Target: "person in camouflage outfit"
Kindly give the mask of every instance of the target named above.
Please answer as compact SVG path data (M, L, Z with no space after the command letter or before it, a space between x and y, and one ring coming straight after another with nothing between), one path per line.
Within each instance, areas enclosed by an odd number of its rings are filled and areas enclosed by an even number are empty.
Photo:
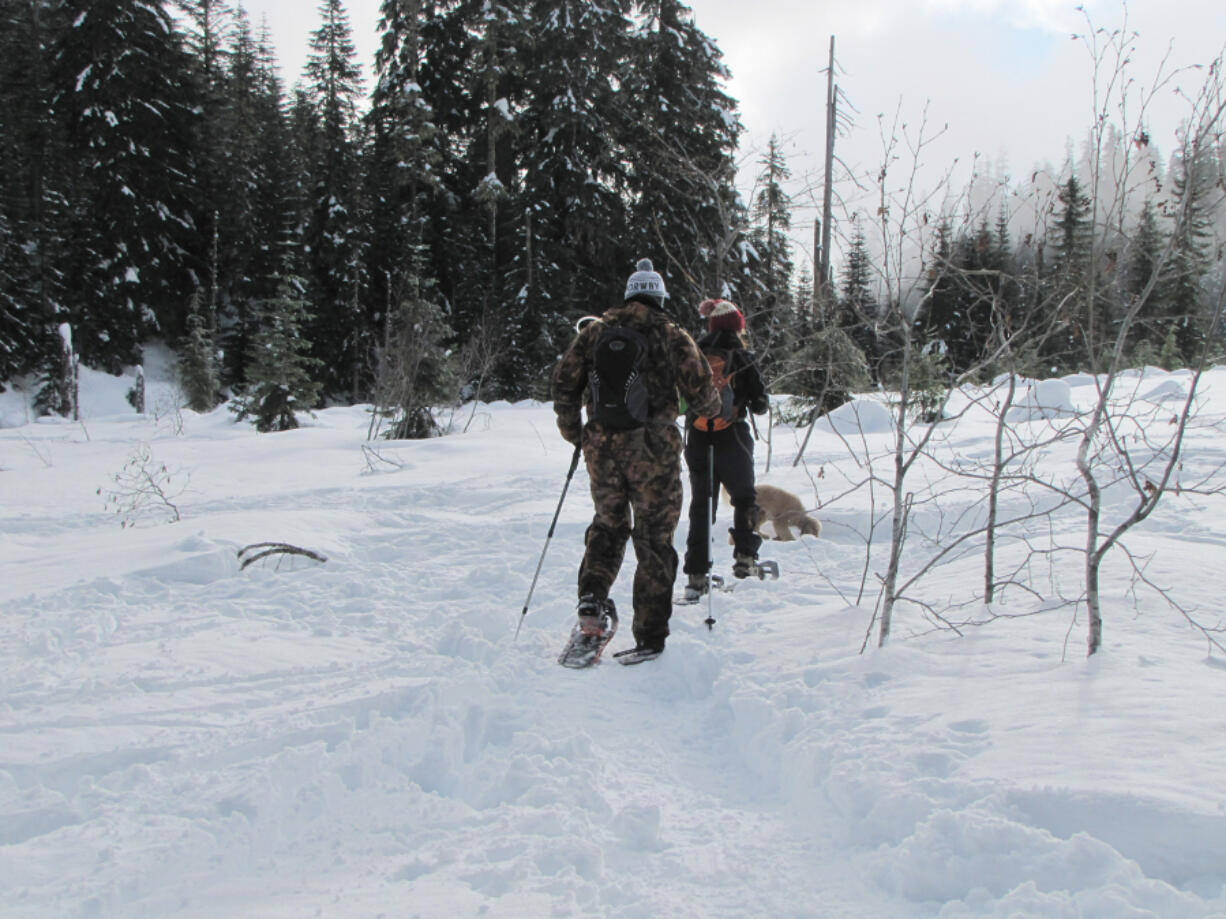
M678 558L672 542L683 504L680 462L683 440L676 424L680 395L701 414L719 410L720 398L712 383L710 367L689 334L665 316L662 307L666 293L663 280L645 258L628 280L623 304L584 326L555 369L552 382L557 425L565 440L583 449L595 512L585 537L585 551L578 575L579 619L603 615L609 592L622 564L627 540L632 538L637 562L633 586L633 634L638 648L660 652L668 635ZM610 430L593 419L589 381L594 366L596 342L609 325L622 325L642 333L649 347L641 369L648 395L648 416L644 425L628 430ZM589 420L584 425L580 408L587 408Z

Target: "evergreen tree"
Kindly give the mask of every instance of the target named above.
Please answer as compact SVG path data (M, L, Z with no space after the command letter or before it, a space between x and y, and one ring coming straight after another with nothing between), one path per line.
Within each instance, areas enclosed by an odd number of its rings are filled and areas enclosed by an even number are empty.
M18 4L12 0L1 0L0 5L0 73L5 78L0 84L0 161L8 167L0 170L0 385L28 370L31 356L36 353L39 334L39 318L36 311L27 307L30 297L28 281L30 271L17 230L17 219L28 206L28 196L23 186L31 164L22 149L20 140L28 113L38 105L31 95L36 89L28 83L8 81L19 76L8 64L11 54L21 54L11 36L25 33Z
M347 14L340 0L322 0L319 7L320 26L312 35L306 71L308 100L317 120L319 145L310 164L310 214L306 234L309 293L314 315L310 331L314 355L322 362L324 392L337 394L351 391L353 376L364 369L365 357L359 350L369 334L359 310L361 277L359 202L361 160L357 103L363 88Z
M781 355L789 349L794 332L795 310L790 296L793 268L790 250L791 200L783 186L791 177L778 137L772 134L767 152L760 162L762 169L756 184L757 189L752 214L751 239L758 258L759 270L755 278L756 294L746 311L748 324L753 332L761 354L765 355L764 366L768 368L775 354Z
M206 105L219 107L224 96L227 76L227 58L230 52L235 12L225 0L175 0L176 6L184 13L189 25L184 36L186 47L194 62L197 73L202 82L203 100ZM240 8L238 14L246 17L246 12Z
M420 83L424 50L423 31L432 5L419 0L383 0L380 27L382 41L376 56L377 77L368 121L371 140L366 185L371 217L366 263L369 280L368 319L371 329L386 329L384 350L390 341L393 317L392 304L423 299L425 292L437 290L429 256L429 216L431 200L439 188L438 168L442 159L437 146L439 135Z
M1212 237L1212 218L1207 204L1218 180L1214 159L1208 152L1193 150L1175 158L1172 165L1174 194L1178 203L1179 218L1175 224L1169 268L1162 294L1170 324L1175 328L1175 344L1182 366L1197 360L1204 353L1206 320L1202 285L1209 262L1208 256Z
M815 309L813 277L812 272L806 264L801 266L792 293L792 298L796 308L798 322L805 317L813 315Z
M203 320L210 329L216 327L219 303L228 297L223 291L232 275L233 254L239 247L232 244L230 233L233 223L232 204L244 189L241 179L236 180L227 157L231 140L226 119L227 96L235 23L234 14L223 0L174 0L186 18L184 41L190 59L199 101L198 131L194 141L196 170L193 218L198 231L191 256L206 290L200 307L204 312Z
M1043 300L1050 313L1046 318L1053 330L1046 340L1042 354L1053 371L1070 371L1084 365L1095 356L1087 350L1096 344L1088 337L1091 330L1090 304L1088 300L1090 286L1092 229L1089 218L1089 198L1083 194L1080 183L1075 174L1071 174L1057 195L1062 208L1056 222L1056 236L1050 270L1043 284Z
M377 410L394 417L388 438L419 438L439 433L431 408L454 397L455 387L447 344L454 334L437 299L437 291L429 259L431 203L440 190L438 168L443 159L437 145L440 136L421 84L425 45L423 40L434 6L421 0L383 0L381 24L382 42L376 57L377 80L369 122L372 141L368 187L373 203L369 260L372 288L378 292L373 318L382 320L384 335L376 353L375 400Z
M531 305L540 288L535 272L539 259L535 245L542 226L547 230L555 216L523 189L525 148L532 143L533 131L529 109L534 91L533 67L536 51L533 0L486 3L482 11L483 24L474 32L476 64L471 84L477 106L471 138L455 173L474 206L466 237L477 286L461 285L462 295L473 315L479 307L478 335L493 325L517 341L537 341L543 326ZM495 368L495 386L510 397L529 394L524 382L532 377L532 359L525 356L518 364L503 362ZM550 312L548 304L539 311Z
M316 110L306 89L300 83L295 85L286 108L286 135L287 145L283 152L287 167L286 201L290 231L279 243L286 247L285 252L291 254L295 273L305 277L310 271L310 242L309 233L313 217L315 164L322 159L324 146L323 134Z
M1010 215L1003 200L998 211L994 243L990 264L1000 272L993 282L993 291L997 299L996 315L993 321L1001 324L1001 341L1012 336L1016 342L1025 337L1026 316L1024 312L1024 289L1021 268L1009 229Z
M190 66L172 22L162 3L148 0L58 0L57 13L67 26L58 36L53 55L54 110L68 129L71 170L64 180L73 220L68 241L65 286L74 292L70 312L81 359L114 372L139 360L139 346L145 335L160 330L174 338L184 327L184 312L172 304L187 302L189 249L193 238L191 178L194 173L193 148L197 103L190 80Z
M546 219L532 220L532 282L506 314L509 365L500 369L504 379L531 379L562 350L574 319L604 307L604 302L592 303L594 291L603 297L628 274L627 215L621 192L626 183L622 151L613 140L621 134L621 102L614 77L621 71L628 53L627 0L537 0L531 8L533 54L526 64L528 102L521 120L530 137L521 147L522 195L526 205Z
M35 409L41 414L57 414L78 421L79 397L79 357L73 342L73 331L69 322L59 323L54 336L54 354L42 371L42 385L35 397Z
M55 329L60 319L59 304L63 301L60 271L63 243L60 231L64 210L55 179L62 172L63 136L51 113L48 61L59 19L45 0L0 0L0 165L0 320L0 384L18 375L40 370L55 378L59 351Z
M222 229L213 258L220 285L216 331L224 357L223 375L227 382L241 386L246 380L246 361L254 325L253 303L275 297L282 265L286 262L285 240L299 241L292 231L296 219L293 203L302 183L301 166L290 139L284 109L285 101L267 36L254 37L244 11L238 11L228 61L224 115L226 193L217 208Z
M524 294L532 285L534 221L547 223L551 215L534 210L521 193L521 145L526 141L527 63L533 54L529 0L491 0L487 2L441 2L434 13L424 15L422 61L419 83L439 136L447 141L437 144L439 188L429 201L431 274L438 284L438 295L448 307L450 320L461 340L480 337L486 329L501 328L523 310ZM494 394L515 399L524 394L528 379L503 370Z
M1159 264L1165 244L1164 235L1159 225L1157 211L1152 198L1147 197L1140 212L1131 243L1127 248L1127 259L1123 268L1125 301L1122 308L1127 309L1149 288L1154 274L1159 271ZM1161 299L1167 288L1161 278L1153 286L1127 332L1125 344L1126 354L1134 355L1133 361L1141 364L1156 363L1159 343L1164 337L1168 323L1164 315L1166 310Z
M636 29L630 0L587 3L534 0L458 0L434 4L422 2L420 89L438 138L437 191L428 196L429 224L422 234L431 252L428 274L461 342L496 335L508 344L489 384L492 395L509 398L541 394L540 384L577 315L602 309L611 284L620 284L638 257L654 257L687 321L693 314L681 304L715 293L736 296L743 264L754 260L742 236L746 219L735 190L732 156L738 127L734 104L718 86L726 75L714 44L695 28L688 9L672 0L642 4Z
M624 144L630 168L627 190L631 197L630 225L634 256L651 255L672 296L669 305L686 321L692 321L692 306L708 296L722 296L741 303L751 292L756 260L745 236L748 215L736 189L735 154L742 128L735 100L723 88L730 75L717 44L696 26L691 9L677 0L640 0L641 20L620 94L627 100Z
M30 370L30 357L39 351L40 330L32 311L23 307L26 291L23 276L26 268L21 247L13 233L3 205L0 200L0 390L4 383Z
M199 291L193 294L188 314L187 333L179 354L178 367L178 378L187 401L187 407L198 412L210 412L217 404L220 387L218 379L213 338L202 315L202 296Z
M260 432L284 431L298 427L296 412L309 411L319 398L321 385L318 381L319 361L308 354L310 347L302 332L309 319L303 279L289 273L281 279L277 296L257 304L258 330L253 337L248 362L248 386L232 406L240 421L251 417Z
M851 393L867 389L872 380L867 358L848 331L822 317L806 315L798 320L798 346L776 369L773 385L776 390L796 395L811 420L813 413L824 414L849 401Z
M445 344L453 334L440 308L427 300L405 299L390 320L391 333L378 354L378 407L393 416L393 423L385 435L391 439L419 439L437 435L440 431L431 409L454 399L456 391L453 364Z
M961 299L955 274L957 267L954 255L955 244L952 226L949 217L943 217L938 224L927 271L927 287L922 308L916 317L916 341L920 347L944 354L957 347L963 336L961 309Z
M1004 282L1008 274L1007 254L1002 247L1000 227L994 234L985 218L973 235L962 241L959 276L964 306L964 329L963 347L960 352L947 352L947 370L955 377L978 364L989 354L997 328L1008 309L1004 302Z
M882 356L879 347L877 326L880 310L874 290L873 269L863 228L858 219L853 224L854 228L840 283L837 316L834 325L844 331L867 359L874 379L878 379L879 367Z
M952 231L947 219L939 225L923 312L917 319L917 340L927 372L931 374L938 363L952 379L980 365L998 343L1022 320L1017 307L1018 290L1012 256L1009 251L1007 216L1002 210L993 230L985 218L973 233L951 238Z

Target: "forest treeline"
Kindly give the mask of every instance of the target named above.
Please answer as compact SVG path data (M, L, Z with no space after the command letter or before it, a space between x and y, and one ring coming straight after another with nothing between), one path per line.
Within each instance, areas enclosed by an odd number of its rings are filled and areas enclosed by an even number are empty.
M431 433L430 407L462 398L545 398L549 369L571 337L575 320L613 305L636 259L649 256L666 279L674 319L695 330L694 303L717 294L740 304L774 387L829 407L851 390L889 379L901 346L921 349L935 386L977 366L1001 324L1035 324L1023 353L1037 371L1077 370L1091 360L1086 329L1110 329L1130 291L1163 273L1128 344L1137 361L1175 366L1203 346L1222 260L1215 222L1226 160L1221 143L1167 165L1151 160L1153 195L1117 227L1097 226L1081 177L1071 163L1034 231L1021 236L1003 195L990 218L961 211L935 215L938 243L917 256L928 278L922 303L904 305L914 335L889 327L873 247L854 218L839 224L845 257L829 289L793 262L791 176L779 141L746 163L756 180L747 202L737 188L741 125L719 48L677 0L383 0L372 87L364 84L343 0L322 0L305 70L292 89L283 86L267 30L254 27L240 5L207 0L0 0L0 384L34 380L43 411L69 413L74 361L115 373L142 362L142 346L157 338L176 349L187 404L207 410L227 397L264 430L292 425L294 410L334 401L375 403L394 416L397 437ZM1195 213L1173 241L1167 215L1176 199L1195 199Z

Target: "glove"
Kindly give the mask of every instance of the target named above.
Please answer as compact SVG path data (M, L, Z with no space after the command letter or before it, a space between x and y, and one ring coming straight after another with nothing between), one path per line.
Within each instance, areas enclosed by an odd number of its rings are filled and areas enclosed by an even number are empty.
M559 413L556 418L557 426L562 437L573 446L580 446L582 437L582 425L581 420L577 413Z
M761 396L751 401L750 408L753 414L758 415L765 414L769 411L770 407L769 399L765 396Z

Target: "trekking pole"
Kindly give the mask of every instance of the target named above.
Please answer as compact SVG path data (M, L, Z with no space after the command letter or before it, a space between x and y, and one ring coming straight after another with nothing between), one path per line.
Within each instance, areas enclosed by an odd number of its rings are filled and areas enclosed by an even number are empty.
M576 470L581 453L581 447L576 445L560 498L547 535L546 540L531 583L515 633L516 640L528 611L530 601L542 568L548 546L554 534L555 529L569 485Z
M712 577L714 553L714 540L713 527L715 494L716 490L714 479L714 449L713 444L708 444L708 472L709 490L707 506L708 542L707 586L708 606L708 616L705 622L710 632L715 622L713 615L713 590L714 586Z

